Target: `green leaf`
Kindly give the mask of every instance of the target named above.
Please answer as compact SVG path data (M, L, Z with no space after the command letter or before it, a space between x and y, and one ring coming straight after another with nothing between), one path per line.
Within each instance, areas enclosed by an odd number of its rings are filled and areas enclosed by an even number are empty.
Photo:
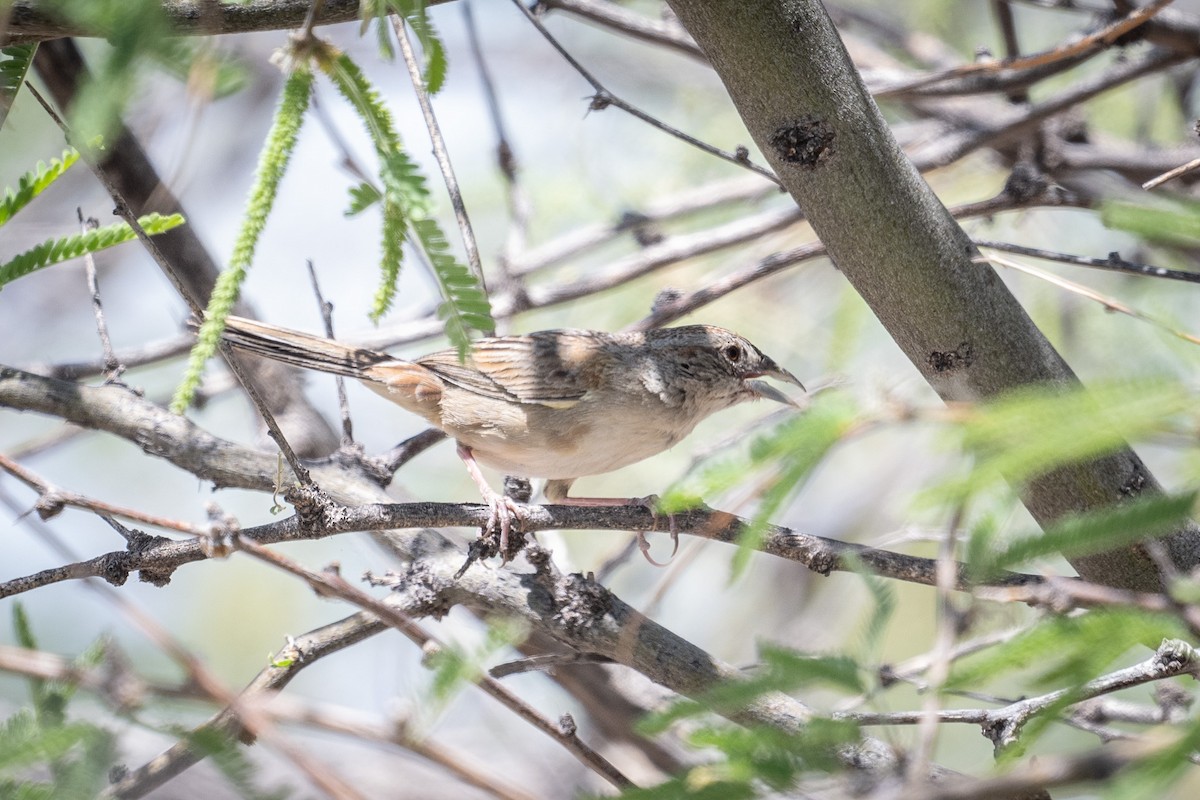
M38 44L33 42L22 44L11 44L0 48L0 129L5 122L35 55ZM1 10L4 4L0 3Z
M226 321L239 295L258 242L276 198L294 148L311 98L313 77L306 65L297 65L287 78L277 110L258 162L255 179L248 198L245 215L228 267L219 275L198 333L197 342L190 354L187 371L172 400L171 409L181 414L190 403L200 382L205 364L217 350Z
M964 448L975 456L975 466L964 479L949 482L926 493L924 500L952 506L1004 480L1019 485L1054 469L1091 459L1126 446L1129 440L1170 429L1173 416L1195 408L1195 396L1176 381L1131 381L1068 389L1039 387L1018 390L965 411L959 424Z
M1004 751L1003 760L1009 763L1026 753L1067 709L1082 698L1082 687L1111 667L1114 661L1131 649L1143 647L1154 648L1164 639L1181 638L1185 629L1178 619L1166 614L1153 614L1132 609L1101 609L1074 617L1050 617L1021 635L954 666L945 689L979 691L989 682L1002 678L1016 669L1035 668L1032 685L1044 689L1061 689L1064 693L1047 707L1026 721L1021 729L1019 741Z
M373 185L364 182L350 188L350 205L344 213L346 217L351 217L361 213L375 204L383 201L383 194Z
M1174 796L1187 796L1186 794L1172 795L1171 790L1182 778L1191 773L1194 767L1190 757L1200 748L1200 721L1193 721L1167 748L1131 766L1120 774L1105 782L1102 796L1108 800L1138 800Z
M52 797L56 800L89 799L96 797L108 782L107 777L115 756L113 739L106 731L86 723L43 726L28 709L19 711L0 724L0 795L22 797ZM51 777L51 782L33 783L27 779L29 768L47 766ZM23 794L8 794L4 790L20 784ZM48 791L44 795L40 791L43 787ZM11 778L21 781L17 785Z
M21 647L32 650L38 649L36 638L33 633L32 627L23 603L18 601L14 603L12 612L14 632L18 643Z
M413 227L416 238L428 257L443 293L444 300L437 309L438 316L445 321L445 329L451 344L458 350L461 359L470 347L469 330L488 333L495 327L488 298L474 274L451 256L444 236L434 219L414 220Z
M388 17L390 10L387 0L361 0L359 7L359 15L362 22L360 28L360 36L364 35L368 27L374 24L380 56L387 61L394 61L395 51L391 41L390 28Z
M897 602L894 588L891 583L865 569L855 554L851 553L843 556L848 566L861 579L871 595L873 600L871 612L865 624L860 638L862 643L862 656L864 660L877 661L886 629L896 610Z
M774 727L756 726L747 727L724 724L701 726L689 733L687 741L690 746L705 751L718 751L721 757L693 767L685 774L652 787L625 790L620 797L640 800L681 799L726 800L730 798L793 796L790 791L804 772L838 772L842 767L838 754L861 740L857 727L851 723L814 718L795 731L784 731Z
M72 0L54 0L46 3L55 13L84 27L102 32L108 46L90 66L89 78L80 89L70 110L69 126L77 141L99 136L109 140L119 124L126 105L137 94L140 74L145 58L151 54L162 52L173 35L162 4L159 0L93 0L83 3Z
M686 476L666 491L659 502L660 512L670 513L695 506L697 499L719 495L736 487L756 486L759 502L747 531L740 538L738 551L733 561L733 577L741 574L759 545L770 521L783 506L801 487L806 478L835 444L853 428L858 416L856 407L847 394L836 392L825 392L815 398L805 413L789 419L753 439L747 452L708 463L697 472Z
M814 718L795 733L764 726L744 727L728 725L700 728L689 736L689 743L698 748L718 748L728 760L719 766L729 779L740 781L761 780L777 791L785 790L791 785L799 772L808 770L835 771L841 766L837 758L837 750L860 740L859 730L853 723Z
M975 558L983 559L982 565L971 562L973 572L980 566L986 565L987 571L1008 569L1033 559L1058 553L1069 559L1114 549L1151 538L1168 534L1191 516L1197 499L1196 492L1175 496L1154 495L1141 497L1131 502L1060 520L1047 530L1015 539L992 554L983 553L984 548L968 545L968 552Z
M432 698L438 707L443 707L465 687L479 682L486 672L485 663L500 651L514 646L525 640L529 634L529 627L516 619L495 619L489 620L486 638L480 645L470 648L445 643L426 659L426 665L433 670L431 689Z
M126 223L122 222L54 240L44 242L0 265L0 287L41 268L82 256L88 253L94 253L137 238L136 234ZM184 223L183 217L177 214L165 217L156 213L139 218L139 223L149 236L161 233Z
M61 159L52 159L49 165L39 161L33 169L20 177L16 189L9 188L0 200L0 226L4 225L21 209L44 191L67 171L79 159L79 154L74 148L69 148L63 152Z
M165 40L150 56L161 69L203 96L213 99L220 99L239 92L248 85L250 78L249 69L227 53L213 47L210 40L203 41L181 38Z
M318 60L318 64L339 91L356 110L366 126L373 144L381 159L386 159L388 155L401 149L400 140L391 116L379 95L356 64L344 53L339 52L330 47Z
M388 4L401 16L416 36L424 53L425 63L423 78L427 92L432 95L436 94L443 88L448 66L447 59L444 46L437 34L429 18L425 0L387 0Z
M791 692L803 687L819 684L860 694L864 689L859 664L847 656L813 656L763 644L760 648L760 668L753 676L743 679L729 680L713 687L696 698L678 701L662 711L649 715L639 723L638 729L647 736L661 733L676 721L712 712L728 716L744 709L764 695L775 692Z
M358 111L379 157L382 193L364 183L351 190L351 204L347 214L358 213L376 202L382 203L381 281L369 316L376 322L389 310L394 299L403 257L402 243L407 240L414 242L427 256L444 298L437 311L451 343L463 356L470 345L470 331L491 332L494 328L489 301L481 283L468 269L453 258L444 234L431 215L432 199L424 177L417 166L402 148L391 114L357 65L345 54L332 52L319 59L322 68L341 93Z
M1167 206L1115 201L1105 202L1101 207L1101 221L1108 227L1129 231L1148 240L1183 246L1194 246L1200 242L1200 204L1184 200L1178 200Z
M946 685L948 689L969 689L977 691L984 685L1019 669L1038 667L1033 683L1040 687L1079 685L1099 675L1115 660L1130 649L1140 647L1156 648L1163 639L1179 638L1186 639L1185 630L1178 620L1166 614L1154 614L1131 609L1101 609L1073 617L1049 617L1019 636L955 664Z
M257 769L248 757L246 751L234 737L208 726L204 726L193 731L183 731L182 735L189 745L208 758L221 774L235 789L239 795L247 800L281 800L289 795L285 790L266 791L259 790L255 783Z

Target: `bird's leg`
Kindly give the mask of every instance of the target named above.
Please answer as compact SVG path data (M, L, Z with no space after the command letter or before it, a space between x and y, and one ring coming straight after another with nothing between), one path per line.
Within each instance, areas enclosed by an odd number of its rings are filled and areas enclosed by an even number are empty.
M593 498L571 497L567 494L571 485L572 480L548 480L543 492L549 502L562 505L588 507L611 507L634 506L645 508L651 512L657 528L658 513L657 509L658 499L657 494L634 498ZM679 536L674 514L668 514L669 530L673 545L672 553L667 562L660 563L649 555L649 544L643 531L636 531L638 546L646 560L656 566L665 567L677 553L679 545Z
M457 447L457 452L480 491L484 501L489 507L489 516L486 526L487 531L498 527L500 532L499 550L502 560L507 561L509 557L509 536L514 520L519 527L524 521L524 509L508 496L495 492L486 481L470 448L460 443Z

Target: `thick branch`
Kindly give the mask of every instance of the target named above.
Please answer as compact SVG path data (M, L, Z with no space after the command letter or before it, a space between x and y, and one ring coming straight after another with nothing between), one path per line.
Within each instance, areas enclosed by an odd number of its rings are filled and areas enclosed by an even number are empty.
M286 486L295 481L289 472L279 476L277 458L220 439L121 386L85 387L0 366L0 407L37 411L121 436L186 470L218 485L269 491L279 482ZM484 525L489 511L484 505L422 503L400 504L374 503L327 510L319 524L292 519L248 530L246 535L262 543L317 538L341 532L400 528L473 527ZM821 574L860 568L878 575L928 585L935 584L935 561L796 532L779 526L768 526L757 545L763 552L796 561ZM59 581L94 575L121 582L130 571L147 570L149 579L163 582L178 565L206 558L207 548L199 539L180 542L161 539L129 552L110 553L79 565L71 565L7 584L0 596ZM666 522L641 506L606 507L529 506L525 531L553 529L650 531L664 529ZM749 523L725 512L702 509L674 514L677 529L727 544L740 542ZM351 503L364 503L361 483L378 477L338 458L314 464L311 472L324 490ZM991 584L1007 587L1040 582L1031 576L1009 573ZM968 584L960 567L958 586L963 589ZM425 547L439 549L444 543L430 541Z
M723 80L748 129L829 250L832 258L929 383L947 401L972 401L1031 384L1072 385L1077 379L993 271L972 261L978 251L904 155L863 84L822 5L814 0L744 3L737 0L671 0L671 5ZM1089 463L1060 469L1029 484L1023 500L1039 523L1117 503L1141 492L1160 488L1136 454L1126 449ZM1140 548L1133 547L1076 559L1073 565L1090 581L1155 591L1161 584L1157 568ZM1185 571L1200 563L1200 531L1190 525L1167 540L1174 563Z
M162 5L170 28L181 35L209 35L298 28L303 24L312 5L311 0L251 0L245 3L201 2L182 0L169 0ZM52 4L30 0L17 0L13 5L6 33L14 41L46 40L67 37L104 37L108 33L61 18L48 8ZM359 0L325 0L315 21L318 26L359 19ZM443 0L431 0L432 4Z

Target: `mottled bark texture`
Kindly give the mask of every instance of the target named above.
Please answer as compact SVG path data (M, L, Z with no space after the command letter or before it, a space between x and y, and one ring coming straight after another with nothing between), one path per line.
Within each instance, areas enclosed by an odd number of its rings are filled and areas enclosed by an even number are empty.
M670 0L670 5L716 69L753 138L810 221L835 262L908 357L945 401L972 401L1031 384L1070 387L1077 379L990 267L973 262L977 250L901 150L859 76L822 4L816 0ZM1025 505L1042 526L1068 514L1117 503L1143 492L1160 491L1158 484L1132 449L1124 449L1109 456L1055 471L1033 482L1023 494ZM1075 559L1072 564L1088 581L1154 591L1162 587L1158 570L1140 546ZM1192 524L1165 540L1172 561L1185 571L1200 563L1200 531Z

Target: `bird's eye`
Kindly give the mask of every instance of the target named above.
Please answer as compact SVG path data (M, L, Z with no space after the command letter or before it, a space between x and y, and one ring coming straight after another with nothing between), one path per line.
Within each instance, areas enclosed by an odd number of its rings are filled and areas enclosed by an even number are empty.
M723 352L726 358L730 361L736 363L743 357L743 349L738 344L732 344L725 347Z

